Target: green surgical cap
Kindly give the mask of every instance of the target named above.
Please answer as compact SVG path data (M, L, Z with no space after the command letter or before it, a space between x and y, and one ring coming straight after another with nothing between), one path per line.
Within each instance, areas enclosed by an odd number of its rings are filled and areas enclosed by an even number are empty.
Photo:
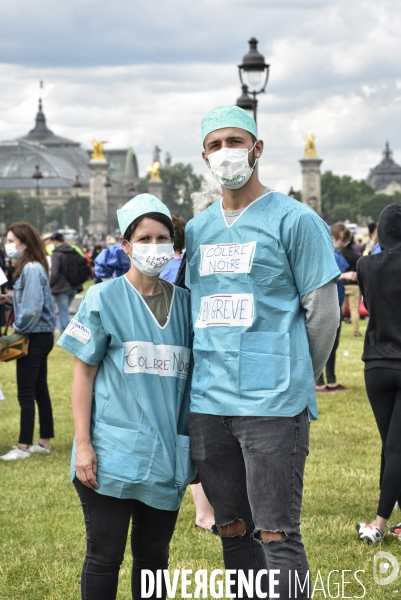
M148 213L153 212L164 214L171 220L171 215L169 210L166 205L153 195L146 193L136 196L127 202L121 209L117 210L117 218L121 233L123 237L127 229L132 222L139 217Z
M257 128L255 120L244 110L237 106L233 105L216 107L204 116L201 122L202 141L203 143L209 133L219 129L233 127L243 129L249 132L257 138Z

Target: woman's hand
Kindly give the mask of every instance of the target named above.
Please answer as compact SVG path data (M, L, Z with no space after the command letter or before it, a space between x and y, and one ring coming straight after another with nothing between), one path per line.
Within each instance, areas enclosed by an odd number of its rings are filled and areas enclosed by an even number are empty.
M76 476L81 482L83 484L91 489L97 489L99 486L96 480L97 468L97 458L91 443L84 443L76 444L76 453L75 464Z
M74 364L74 377L72 389L72 405L75 429L76 458L75 465L77 478L86 486L92 489L98 488L99 486L96 480L97 468L97 458L91 442L90 433L91 414L94 383L98 367L89 365L75 357Z

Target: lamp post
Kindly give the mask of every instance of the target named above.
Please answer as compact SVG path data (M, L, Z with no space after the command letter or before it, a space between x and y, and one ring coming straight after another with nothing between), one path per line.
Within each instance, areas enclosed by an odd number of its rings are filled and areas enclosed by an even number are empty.
M107 176L105 181L104 186L106 189L107 212L107 229L108 235L110 232L110 215L109 196L109 191L112 186L112 184L108 176Z
M62 219L61 228L64 229L65 229L66 221L66 203L64 199L62 201Z
M1 219L1 232L0 230L1 235L5 235L6 231L5 214L5 201L3 197L0 199Z
M270 65L266 64L264 56L258 52L257 48L258 40L251 38L248 43L250 47L249 51L243 58L242 64L238 65L239 71L239 75L242 87L243 93L237 102L237 106L243 107L238 102L242 100L247 102L246 96L248 96L248 91L254 97L249 99L253 102L253 115L256 122L257 118L257 101L256 96L261 93L264 93L268 79Z
M43 176L40 170L39 165L36 165L32 177L35 180L36 184L36 197L37 201L36 212L36 226L39 232L40 228L40 183L43 177Z
M136 192L136 188L133 182L130 182L127 188L127 191L129 195L129 199L131 199L135 193Z
M76 229L78 236L80 242L82 237L81 233L81 202L80 198L79 193L80 188L82 188L82 184L80 180L78 175L77 174L75 180L73 184L73 188L75 189L76 201Z
M256 113L256 109L255 104L257 101L249 96L248 91L248 87L245 83L242 86L242 94L237 100L236 105L246 111L253 114L252 115L255 119Z
M23 201L24 219L24 221L27 221L28 203L27 197L26 199L24 196Z

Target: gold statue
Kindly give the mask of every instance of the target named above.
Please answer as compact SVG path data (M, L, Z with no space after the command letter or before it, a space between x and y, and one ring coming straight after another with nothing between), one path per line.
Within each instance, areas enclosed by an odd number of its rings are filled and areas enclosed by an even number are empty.
M149 167L148 166L147 170L150 174L150 180L153 181L160 181L160 171L161 167L160 158L160 154L161 150L156 145L153 154L153 161Z
M153 181L160 181L160 171L161 165L159 161L154 161L147 169L147 170L150 174L150 180Z
M315 146L315 141L316 137L313 133L307 136L304 136L305 142L305 148L304 152L306 157L316 157L317 155L316 147Z
M106 160L106 156L105 158L103 147L104 149L104 144L108 142L104 141L99 141L99 142L93 139L91 143L93 148L93 152L91 156L91 159L96 160Z

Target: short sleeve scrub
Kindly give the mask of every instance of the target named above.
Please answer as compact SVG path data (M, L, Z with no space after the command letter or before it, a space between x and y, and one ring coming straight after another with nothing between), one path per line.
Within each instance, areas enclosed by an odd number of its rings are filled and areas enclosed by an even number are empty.
M144 300L124 276L91 287L86 294L77 313L57 343L89 365L99 366L95 380L91 419L91 440L98 459L97 481L99 486L97 493L124 499L135 499L155 508L165 510L178 510L187 485L195 475L195 468L190 457L189 439L187 435L187 415L189 408L189 392L191 364L191 331L189 295L185 290L174 287L167 322L161 326ZM71 480L75 478L75 443L71 460Z

